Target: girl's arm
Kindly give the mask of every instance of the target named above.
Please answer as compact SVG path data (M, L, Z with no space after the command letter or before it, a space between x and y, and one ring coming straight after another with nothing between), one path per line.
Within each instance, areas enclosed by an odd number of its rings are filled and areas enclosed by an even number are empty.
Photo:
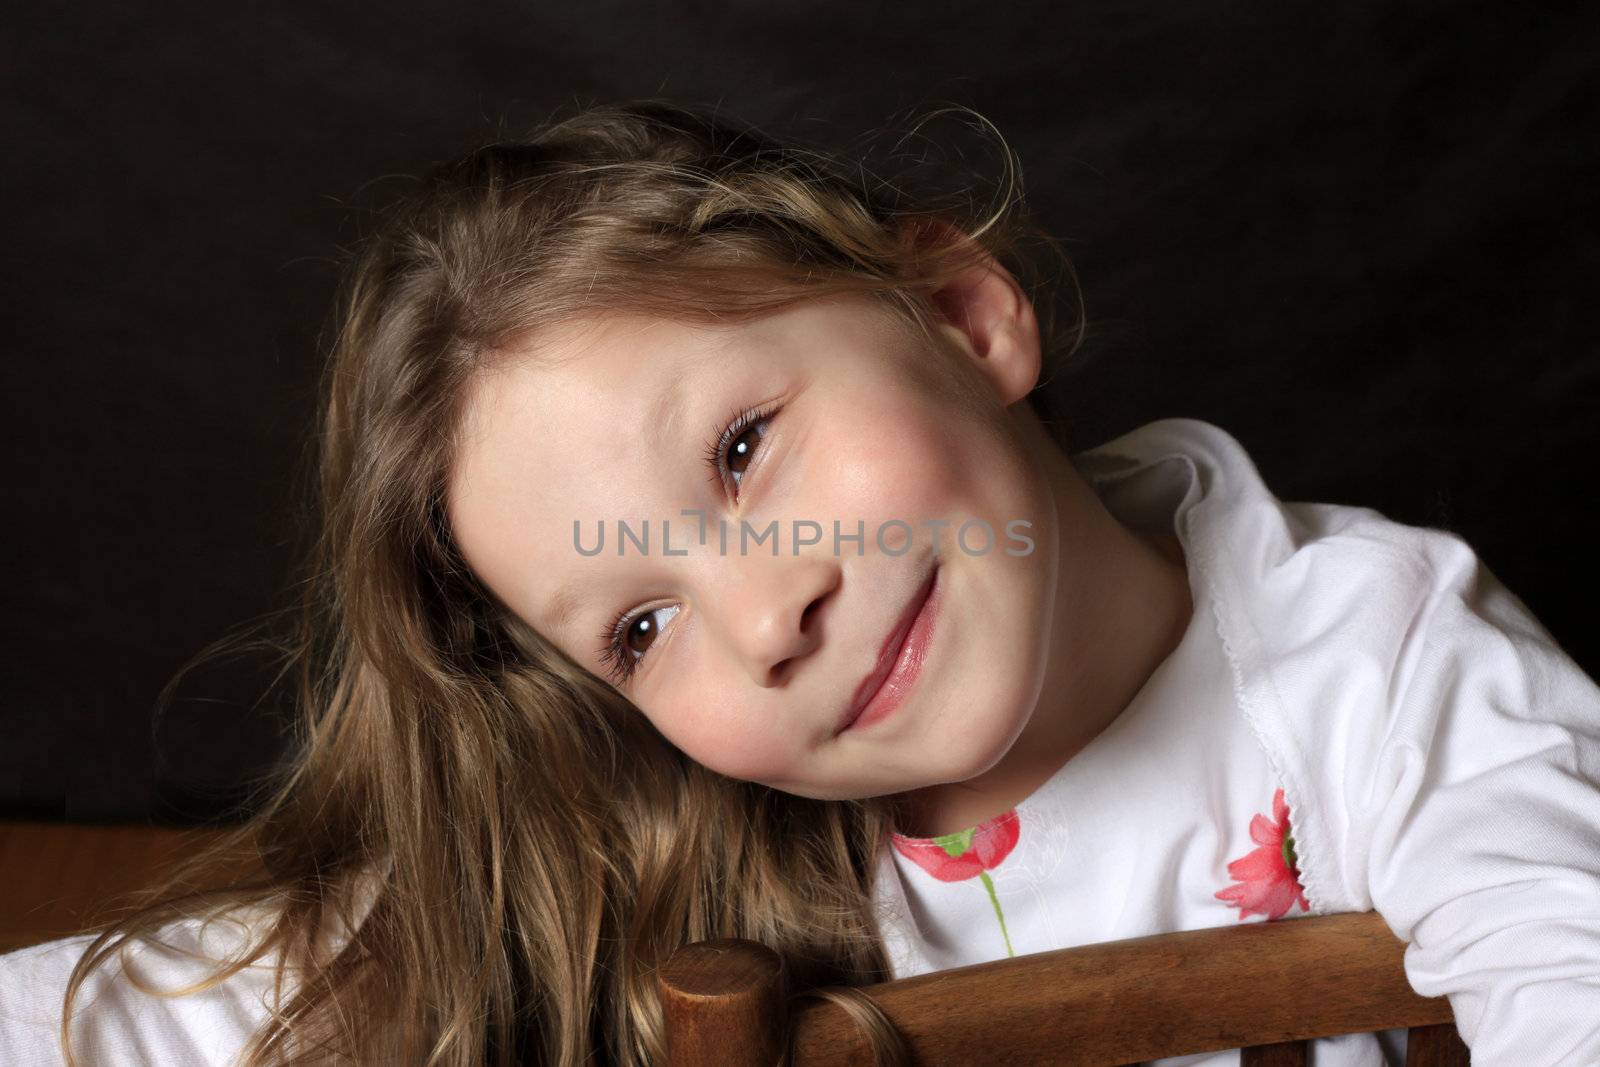
M1435 587L1411 622L1391 679L1391 703L1364 796L1354 789L1345 797L1354 824L1363 826L1365 879L1373 904L1407 946L1404 959L1408 978L1420 994L1448 996L1475 1066L1600 1065L1600 690L1462 540L1435 537L1429 558Z
M74 1054L85 1067L133 1067L156 1064L224 1064L232 1062L267 1016L273 973L270 965L254 964L209 989L180 996L154 996L135 987L119 959L112 959L91 972L75 1000L73 1016ZM62 1000L70 974L92 936L78 935L0 955L0 1063L10 1067L59 1067L65 1063L59 1040ZM143 942L132 944L126 961L134 977L157 988L175 990L203 979L240 944L222 920L205 929L197 921L187 920L165 927L161 946Z

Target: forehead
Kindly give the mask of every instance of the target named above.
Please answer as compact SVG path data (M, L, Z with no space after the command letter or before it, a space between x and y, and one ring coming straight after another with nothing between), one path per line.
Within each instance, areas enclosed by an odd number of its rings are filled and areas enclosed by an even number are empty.
M485 519L524 520L558 506L570 519L599 517L592 505L654 499L648 490L660 465L679 457L684 440L711 434L733 394L752 404L767 398L750 394L774 387L784 373L841 356L862 370L862 361L886 355L885 332L895 327L881 307L856 301L816 301L743 323L708 326L637 316L618 315L561 325L500 354L471 384L461 422L448 493L450 519L460 540ZM601 476L606 492L589 491Z
M481 434L493 430L495 421L512 409L547 399L551 407L564 408L578 400L598 401L610 396L633 395L664 382L669 383L709 363L732 355L738 335L738 327L707 327L636 316L615 315L554 326L501 352L479 375L470 398L464 430Z

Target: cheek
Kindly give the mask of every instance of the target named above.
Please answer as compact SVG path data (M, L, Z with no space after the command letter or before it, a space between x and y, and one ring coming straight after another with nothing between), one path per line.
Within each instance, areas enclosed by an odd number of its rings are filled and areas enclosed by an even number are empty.
M806 479L809 512L839 518L846 533L854 530L857 518L867 521L867 553L874 551L872 536L879 523L898 518L919 529L923 519L944 516L953 498L964 494L968 485L967 466L971 443L966 426L939 426L930 411L886 406L861 408L829 420L828 428L815 443L814 476ZM891 548L900 544L903 533L888 535Z
M671 701L659 708L648 709L646 713L658 730L688 757L712 770L736 779L765 782L784 778L794 749L769 723L763 722L756 706L748 703L741 705L728 699L702 693L691 699Z

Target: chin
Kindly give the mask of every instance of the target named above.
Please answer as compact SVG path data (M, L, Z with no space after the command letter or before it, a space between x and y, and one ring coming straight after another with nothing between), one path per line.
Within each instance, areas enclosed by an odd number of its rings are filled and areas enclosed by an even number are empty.
M990 770L1011 750L1029 720L1029 714L1021 710L1010 710L1005 714L991 714L970 720L960 728L946 732L941 742L951 762L940 765L936 776L941 783L950 784L967 781ZM1008 702L998 706L1013 709L1032 706Z
M792 783L781 785L763 782L778 791L803 798L821 801L842 801L861 800L890 793L897 790L866 785L857 787L825 786L815 786Z

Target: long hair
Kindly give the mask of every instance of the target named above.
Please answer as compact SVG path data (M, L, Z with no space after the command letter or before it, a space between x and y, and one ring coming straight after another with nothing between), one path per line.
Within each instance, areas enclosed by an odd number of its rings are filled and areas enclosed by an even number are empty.
M1028 217L1010 148L1000 194L986 210L964 196L919 195L711 112L654 99L591 107L518 139L487 144L428 174L386 208L352 255L335 308L307 477L311 519L289 639L277 644L297 697L294 743L248 819L97 933L66 988L61 1038L70 1063L73 998L93 968L176 919L256 914L246 948L190 990L221 982L250 962L275 961L281 998L245 1050L244 1063L348 1061L450 1065L659 1062L665 1043L653 972L677 946L723 935L758 940L783 956L792 989L844 1003L883 1055L897 1056L894 1030L852 988L892 977L872 905L874 858L892 824L891 799L812 800L713 773L684 756L625 698L518 618L468 569L452 540L443 499L469 385L519 339L566 320L617 310L705 324L739 322L811 298L850 293L875 299L936 345L937 289L990 253L1022 279L1039 309L1047 356L1059 345L1050 294L1023 248L1030 237L1060 250Z

